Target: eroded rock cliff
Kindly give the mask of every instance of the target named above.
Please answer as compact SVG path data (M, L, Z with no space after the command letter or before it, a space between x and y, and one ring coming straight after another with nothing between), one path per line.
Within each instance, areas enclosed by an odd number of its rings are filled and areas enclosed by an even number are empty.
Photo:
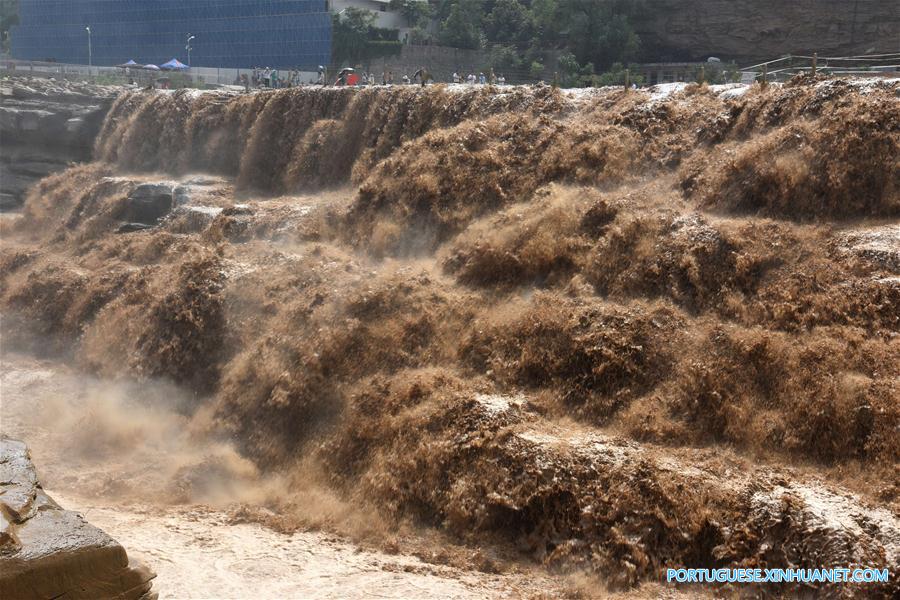
M108 109L119 88L49 79L31 78L6 78L0 84L0 145L0 210L15 208L23 203L25 192L31 184L52 173L62 170L71 162L90 160L93 143Z
M636 26L642 41L643 60L650 61L702 60L714 56L743 63L774 58L784 55L818 52L822 55L838 56L870 52L900 52L900 3L889 0L801 0L790 2L774 0L650 0L645 3L646 11Z
M115 598L123 600L150 600L157 597L151 590L154 574L145 566L129 558L124 548L107 534L86 522L80 514L63 509L43 491L25 443L0 436L0 553L0 597L10 600L62 598L73 599Z

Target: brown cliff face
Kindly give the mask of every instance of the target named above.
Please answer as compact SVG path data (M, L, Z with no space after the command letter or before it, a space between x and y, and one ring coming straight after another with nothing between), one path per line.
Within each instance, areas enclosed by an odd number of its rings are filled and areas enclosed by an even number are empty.
M840 56L870 52L900 52L900 3L892 0L799 0L792 2L777 0L649 0L645 4L646 9L636 28L642 40L642 58L646 61L704 60L711 56L743 63L766 60L784 55L817 52L821 55Z
M30 186L45 176L63 170L72 162L79 162L91 159L92 146L107 111L119 89L114 87L52 79L16 77L4 79L0 85L0 136L2 148L0 155L0 210L16 209L21 205Z
M73 600L95 598L116 598L122 600L154 600L158 597L151 589L155 574L142 564L129 558L123 547L105 533L87 523L80 514L62 509L42 489L28 450L24 443L2 436L0 440L0 577L0 597L9 599L26 598L68 598Z

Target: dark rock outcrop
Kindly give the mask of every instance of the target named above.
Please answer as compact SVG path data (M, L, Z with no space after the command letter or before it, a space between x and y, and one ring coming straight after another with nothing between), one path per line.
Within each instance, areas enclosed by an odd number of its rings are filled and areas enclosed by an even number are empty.
M175 184L163 182L161 183L146 183L138 185L128 196L124 209L123 219L131 223L136 223L151 226L156 224L173 209L175 200Z
M124 600L149 600L157 598L151 587L155 574L145 566L129 558L124 548L104 532L87 523L80 514L64 510L43 491L25 443L0 436L0 596L6 600L63 598L74 599L114 598Z
M889 0L807 0L800 2L785 2L781 0L650 0L644 4L646 9L635 25L642 42L642 59L649 62L704 60L710 56L745 63L772 59L788 54L808 54L816 51L822 56L843 56L860 53L900 51L900 3Z
M47 79L17 77L0 80L0 178L0 211L16 208L23 202L26 191L34 183L49 174L63 170L71 162L87 161L91 158L93 144L108 109L118 90L114 87Z

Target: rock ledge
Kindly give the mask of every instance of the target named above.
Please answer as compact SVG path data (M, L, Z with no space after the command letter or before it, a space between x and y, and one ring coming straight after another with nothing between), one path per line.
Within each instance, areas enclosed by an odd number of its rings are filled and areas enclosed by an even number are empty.
M86 522L80 514L63 509L44 492L39 481L27 447L24 443L0 436L0 598L7 600L64 598L73 600L107 598L126 600L151 600L157 597L151 589L154 573L145 566L129 558L124 548L107 534Z

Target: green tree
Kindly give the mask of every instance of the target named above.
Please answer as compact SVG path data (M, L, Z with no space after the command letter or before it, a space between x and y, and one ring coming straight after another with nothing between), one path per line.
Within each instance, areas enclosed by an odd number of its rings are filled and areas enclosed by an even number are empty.
M420 26L416 26L409 31L409 42L413 44L424 45L434 43L434 36L426 29Z
M430 0L433 18L434 18L439 22L443 22L449 15L451 9L459 0Z
M639 9L639 3L634 0L612 0L608 1L586 0L564 0L560 5L562 12L561 17L567 25L568 35L568 48L580 62L593 62L602 68L607 68L615 62L628 62L636 57L639 46L639 39L630 22Z
M592 84L594 73L594 67L593 63L580 64L574 54L568 52L561 55L558 60L559 71L562 87L586 87Z
M484 19L484 31L488 40L492 42L516 42L530 39L534 32L534 19L529 9L517 0L497 0L491 11Z
M401 13L407 24L410 28L420 27L424 29L432 13L430 4L422 0L390 0L390 8Z
M518 70L521 66L521 62L519 54L515 46L505 45L497 45L491 48L491 54L490 59L491 65L496 71L501 70L501 71Z
M332 32L332 58L334 62L343 64L354 65L376 57L399 53L401 45L397 40L397 31L377 28L372 26L377 17L372 11L355 7L349 7L339 13L333 13L332 18L333 25Z
M608 70L597 77L596 85L603 86L611 86L624 85L626 78L626 66L618 62L612 65ZM628 73L628 79L629 83L639 85L643 84L643 77L633 70Z
M531 7L532 18L538 37L548 45L555 43L560 39L563 25L560 19L560 0L532 0Z
M351 6L340 12L332 14L332 60L340 64L346 63L353 64L362 59L365 54L370 29L377 17L372 11Z
M527 66L535 63L546 63L551 52L562 51L565 56L560 74L564 81L580 86L594 75L594 67L605 72L616 62L625 64L637 58L640 41L632 25L643 9L645 0L432 0L434 15L440 24L439 40L441 44L465 48L479 48L486 42L503 46L493 58L507 60L510 47L518 52L517 63Z
M439 40L442 44L459 48L475 49L482 46L482 20L483 14L481 1L477 0L459 0L454 2L445 4L449 9L447 16L441 23Z

